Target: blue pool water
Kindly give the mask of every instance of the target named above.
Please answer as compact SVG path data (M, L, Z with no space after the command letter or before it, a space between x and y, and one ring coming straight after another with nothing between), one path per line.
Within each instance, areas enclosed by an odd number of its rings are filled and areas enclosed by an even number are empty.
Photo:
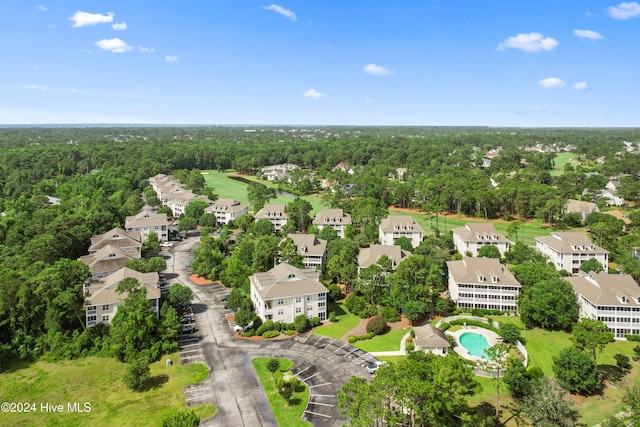
M468 332L460 335L459 340L460 344L466 349L470 355L486 358L484 351L490 347L486 338L482 335L476 333Z

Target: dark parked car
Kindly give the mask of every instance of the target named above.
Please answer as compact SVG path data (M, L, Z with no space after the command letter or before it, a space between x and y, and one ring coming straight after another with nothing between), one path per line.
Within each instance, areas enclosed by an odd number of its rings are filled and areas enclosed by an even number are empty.
M188 315L184 316L180 316L179 318L179 322L182 324L187 324L194 323L194 320L192 316Z
M193 325L184 325L179 328L178 333L180 335L194 334L197 330L195 326Z

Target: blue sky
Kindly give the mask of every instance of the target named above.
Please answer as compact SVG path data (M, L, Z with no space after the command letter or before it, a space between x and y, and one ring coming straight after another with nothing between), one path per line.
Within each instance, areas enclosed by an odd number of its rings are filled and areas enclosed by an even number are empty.
M274 3L250 0L126 1L54 1L0 0L0 33L4 42L0 50L0 124L90 123L229 124L575 126L640 126L640 2L574 0L553 1L403 0L386 1L370 0L278 0Z

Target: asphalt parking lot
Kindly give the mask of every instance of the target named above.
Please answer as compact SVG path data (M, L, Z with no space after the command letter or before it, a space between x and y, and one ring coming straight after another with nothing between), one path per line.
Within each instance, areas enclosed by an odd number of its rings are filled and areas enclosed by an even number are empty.
M180 351L181 363L205 362L209 367L210 374L205 381L184 388L185 398L188 406L206 402L214 404L219 411L212 419L203 421L200 425L213 426L278 426L251 365L251 359L255 357L286 357L294 362L292 373L309 386L310 396L303 418L319 427L342 427L347 421L338 414L337 391L353 375L372 378L363 367L366 360L376 359L366 353L348 344L318 335L306 334L280 341L265 341L247 340L234 337L233 323L228 321L226 315L233 312L224 308L222 299L229 291L219 284L195 285L189 279L190 270L184 267L193 260L193 250L198 242L188 239L171 249L172 257L168 271L172 280L190 286L194 293L194 316L198 330L196 334L181 336L180 341Z

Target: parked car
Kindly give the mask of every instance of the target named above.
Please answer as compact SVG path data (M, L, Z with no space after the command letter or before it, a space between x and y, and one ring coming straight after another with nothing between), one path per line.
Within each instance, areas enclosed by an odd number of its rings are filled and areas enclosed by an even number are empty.
M190 315L179 316L179 322L182 324L186 324L193 323L194 321L193 317Z
M227 302L228 298L228 295L224 295L221 299L222 302Z
M379 368L381 364L381 362L375 361L367 361L365 364L365 369L366 369L368 373L372 374L376 372Z
M160 245L160 246L165 248L169 248L173 247L173 242L165 241L167 242L162 242Z
M179 328L178 333L180 335L194 334L197 330L195 326L193 325L184 325Z

